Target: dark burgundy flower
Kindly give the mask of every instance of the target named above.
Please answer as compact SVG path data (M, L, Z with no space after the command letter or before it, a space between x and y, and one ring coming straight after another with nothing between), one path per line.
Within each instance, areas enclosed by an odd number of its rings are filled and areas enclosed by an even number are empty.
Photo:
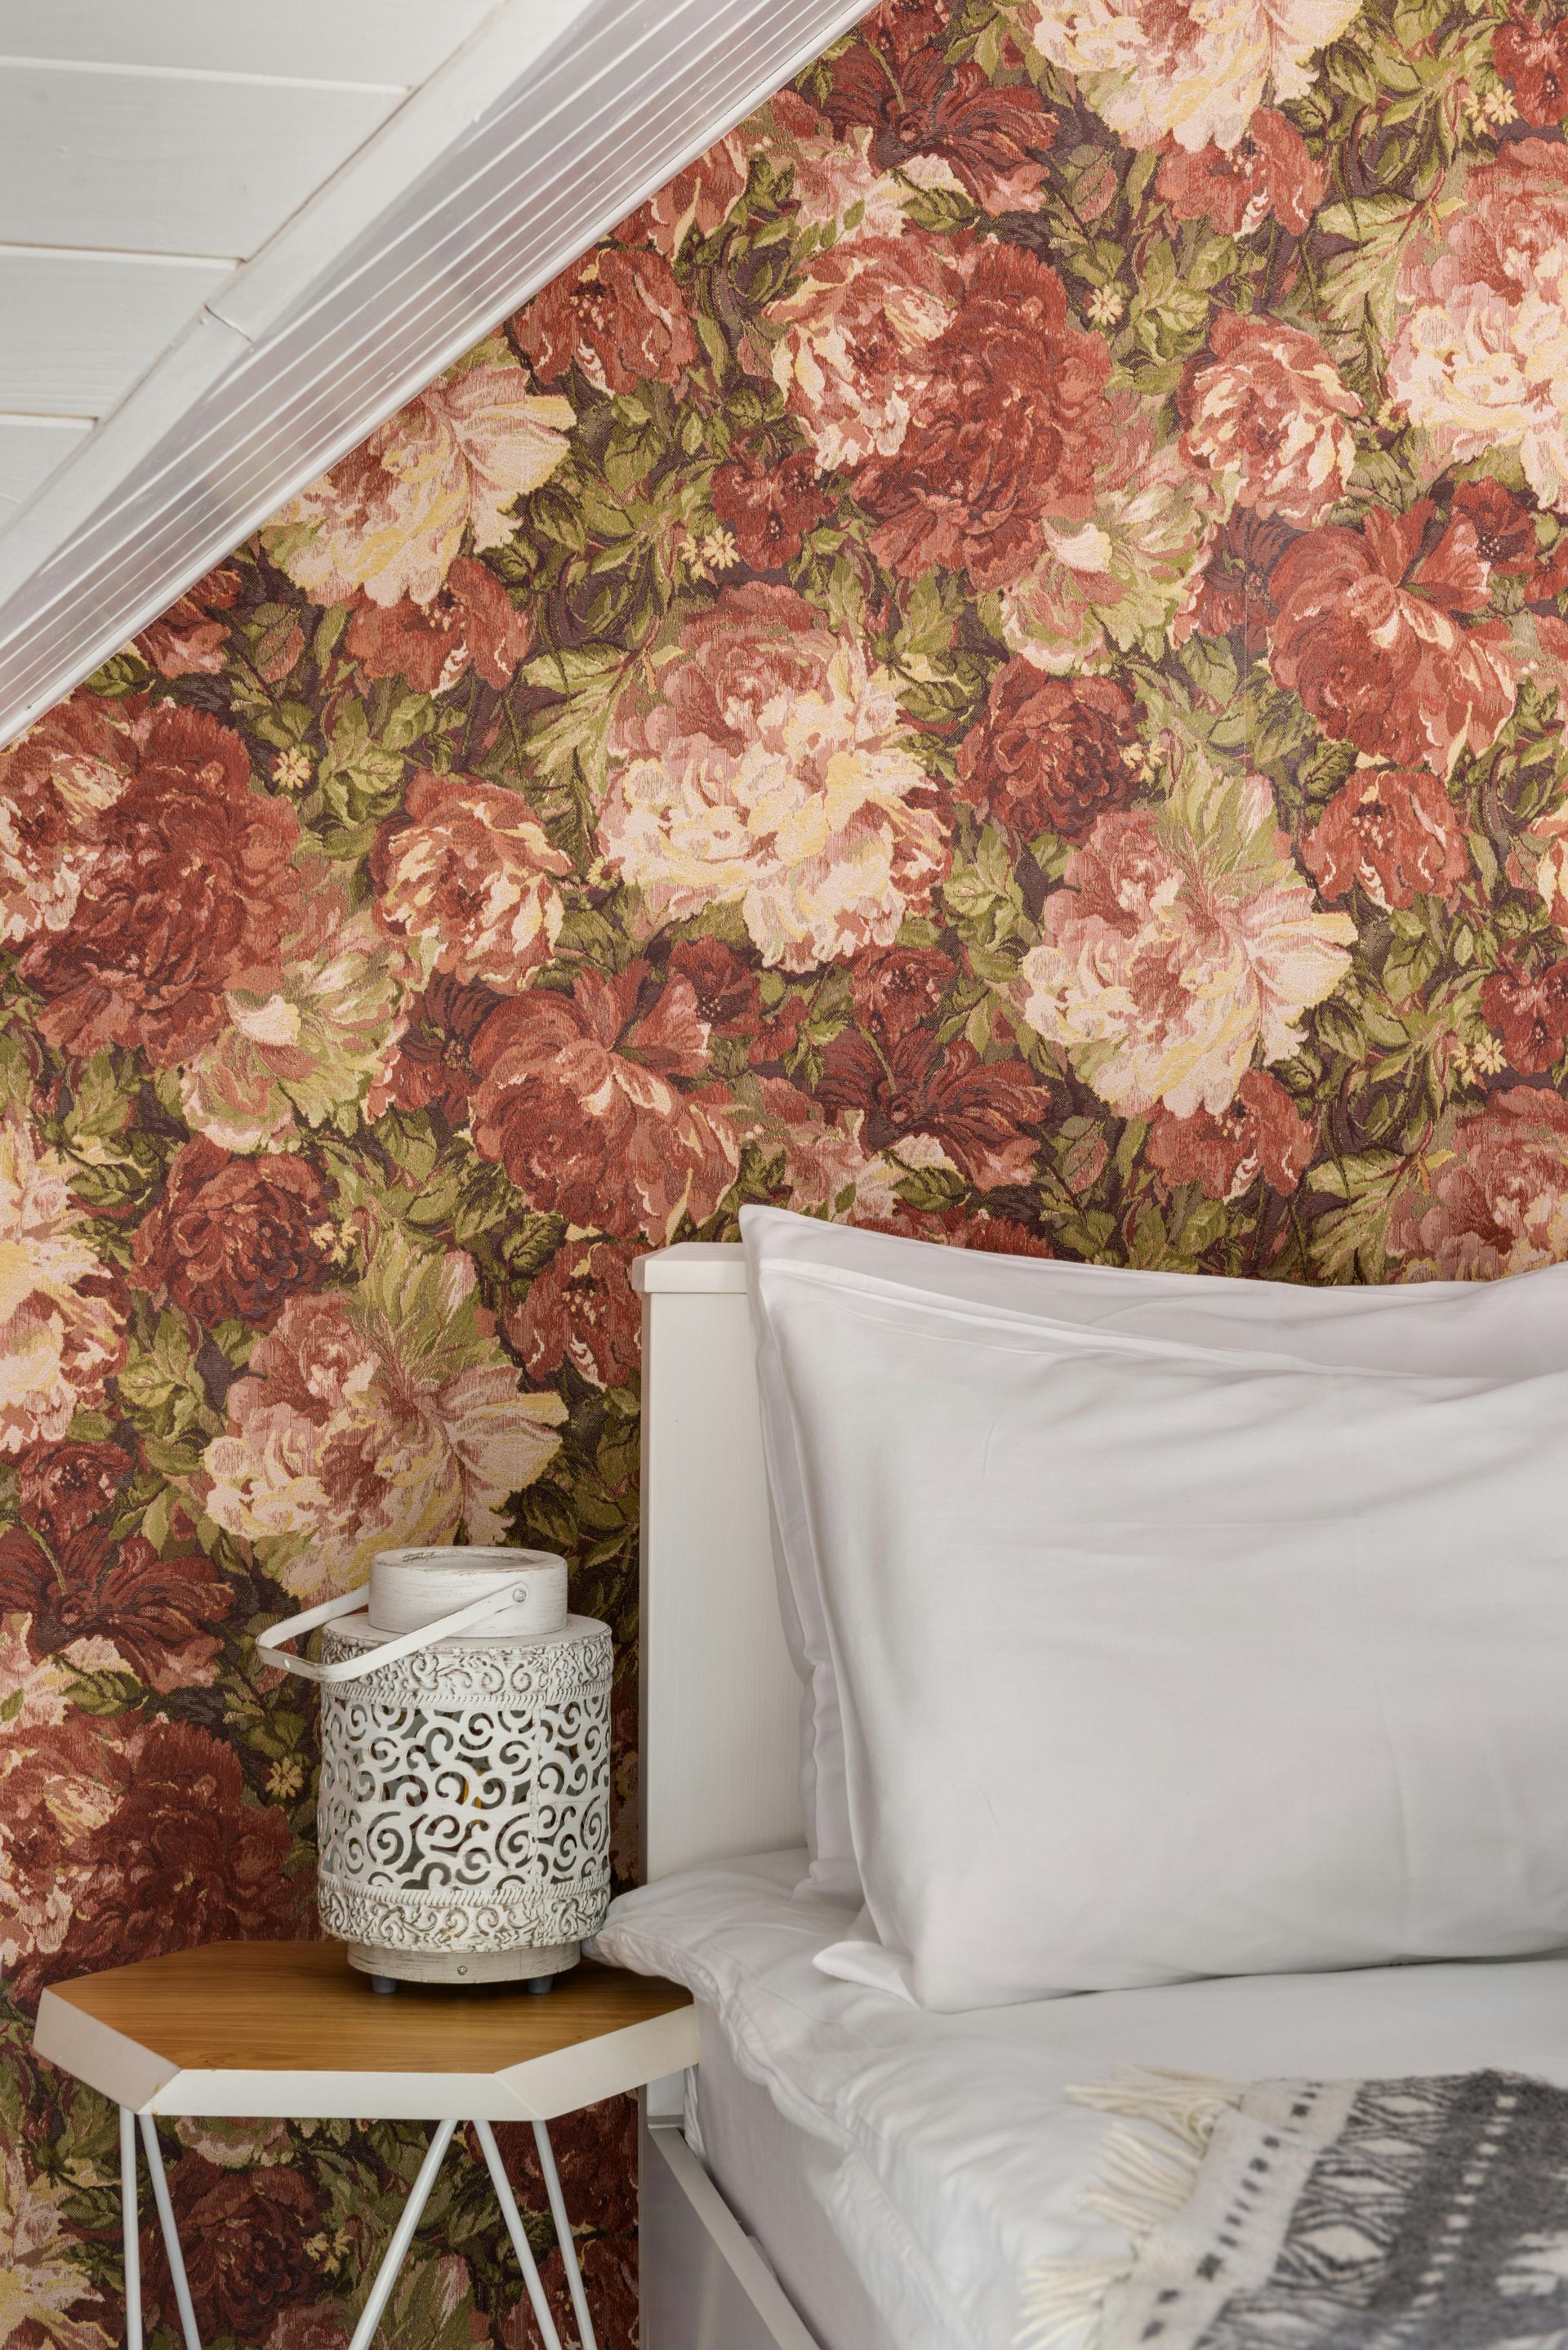
M935 38L906 48L907 28L871 17L862 30L862 37L834 60L824 109L840 138L857 126L873 129L872 157L883 169L895 168L921 154L938 155L947 161L977 205L992 213L1035 204L1045 175L1043 159L1054 143L1058 122L1032 83L996 85L974 60L950 61Z
M50 1533L47 1554L28 1529L14 1527L0 1534L0 1613L25 1614L31 1618L27 1645L35 1658L56 1654L80 1638L99 1638L112 1644L131 1671L161 1691L207 1682L220 1644L210 1628L227 1618L234 1596L212 1563L194 1544L164 1557L140 1534L113 1548L101 1528L88 1525L66 1535Z
M1423 893L1450 900L1470 868L1463 827L1441 781L1428 770L1357 768L1335 794L1303 845L1303 858L1326 899L1344 899L1357 883L1378 906L1403 910Z
M272 1326L290 1295L319 1286L328 1265L331 1233L327 1189L311 1161L300 1155L272 1152L234 1157L202 1137L183 1144L171 1160L162 1198L134 1233L132 1284L150 1292L159 1303L182 1306L207 1326L233 1317L260 1329Z
M57 1544L80 1530L109 1507L123 1486L133 1467L131 1456L116 1441L65 1441L35 1447L16 1463L17 1496L24 1520Z
M1105 394L1111 361L1105 341L1071 326L1062 282L1055 271L1022 248L989 243L981 247L961 307L927 353L928 380L902 445L892 456L873 456L857 476L857 494L876 519L871 542L878 558L906 577L919 577L935 567L967 570L977 589L1006 585L1023 575L1038 553L1043 515L1086 489L1109 440L1111 419Z
M754 569L766 570L788 565L800 555L805 536L828 512L827 502L815 478L815 462L810 452L799 449L780 459L761 459L749 453L717 469L711 494L715 516L732 531L742 559Z
M569 1361L584 1378L598 1387L620 1387L635 1372L639 1359L640 1308L628 1279L629 1266L640 1251L634 1246L605 1240L565 1244L532 1283L525 1298L506 1321L506 1335L521 1354L531 1378L548 1379Z
M1245 139L1229 151L1210 143L1194 153L1172 145L1159 163L1155 190L1177 220L1208 218L1223 234L1247 234L1272 215L1296 236L1304 234L1325 190L1325 176L1293 124L1275 109L1261 108L1252 114Z
M533 298L514 322L518 343L545 381L560 380L574 364L603 391L628 393L645 378L677 383L700 355L686 298L665 255L652 249L597 246Z
M855 1020L884 1040L892 1040L930 1022L939 1012L945 994L957 974L951 957L938 949L894 948L857 957L850 967L851 1003Z
M454 1127L466 1122L469 1099L478 1080L472 1055L475 1039L500 998L488 987L467 984L439 972L411 1007L403 1035L384 1083L373 1089L367 1107L373 1118L389 1104L410 1111L436 1109Z
M322 2227L319 2190L306 2172L287 2163L241 2169L222 2168L192 2150L169 2169L169 2188L197 2323L203 2340L224 2335L244 2344L260 2344L282 2312L318 2296L322 2279L306 2247ZM150 2223L142 2237L149 2283L160 2305L172 2314L174 2303L161 2231Z
M1537 972L1511 962L1487 978L1481 991L1482 1010L1488 1024L1501 1039L1511 1066L1521 1075L1538 1075L1554 1066L1568 1044L1568 960L1559 959Z
M1270 586L1273 567L1297 535L1279 518L1264 520L1249 508L1240 506L1214 540L1190 607L1190 625L1201 635L1217 638L1239 630L1246 653L1254 656L1265 649L1272 610Z
M1238 1200L1260 1177L1281 1196L1294 1191L1312 1156L1313 1130L1280 1081L1268 1072L1252 1070L1242 1076L1235 1099L1218 1115L1202 1109L1188 1117L1177 1117L1161 1104L1154 1111L1147 1146L1150 1162L1171 1187L1195 1181L1210 1199Z
M197 581L156 621L136 639L136 647L164 679L171 679L189 674L214 674L223 669L229 635L229 622L215 616L229 611L238 600L242 586L241 574L230 566L223 564Z
M1559 17L1544 25L1517 16L1495 28L1490 50L1495 69L1511 89L1521 119L1535 128L1562 124L1568 116L1568 18Z
M679 941L670 951L665 973L669 982L685 981L692 991L698 1016L713 1036L753 1036L758 1032L763 1017L757 972L732 947L716 938Z
M377 603L360 592L345 636L346 648L369 679L397 674L418 691L432 694L453 686L472 668L492 687L505 688L532 647L534 624L527 609L513 604L499 578L472 557L461 557L452 564L444 587L427 608L405 595L390 605Z
M993 678L981 723L964 738L958 755L959 794L1028 837L1048 830L1073 840L1085 839L1100 814L1129 806L1136 793L1138 706L1123 686L1109 678L1048 676L1023 659L1014 659Z
M1047 1115L1048 1097L1023 1062L985 1063L962 1036L943 1046L929 1030L912 1027L894 1035L873 1037L847 1027L827 1046L815 1099L822 1110L857 1109L865 1114L861 1139L870 1149L885 1149L906 1135L924 1134L938 1141L970 1180L989 1190L1024 1179L1032 1167L1037 1142L1026 1130Z
M203 711L164 707L151 714L127 750L136 760L134 781L100 821L101 837L88 885L67 931L35 939L21 959L23 974L43 997L37 1024L49 1045L85 1055L112 1045L139 1048L159 1067L173 1066L219 1034L225 1022L224 990L266 978L298 903L301 885L291 860L300 836L292 808L251 787L248 755L238 735Z
M1506 577L1525 577L1535 568L1537 545L1532 507L1494 478L1485 477L1478 481L1460 484L1454 492L1451 512L1472 526L1480 556L1493 571Z

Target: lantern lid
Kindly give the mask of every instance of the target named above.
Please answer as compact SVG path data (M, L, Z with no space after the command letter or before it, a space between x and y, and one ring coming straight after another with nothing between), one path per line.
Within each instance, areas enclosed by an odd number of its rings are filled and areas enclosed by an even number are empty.
M485 1638L506 1638L559 1632L566 1622L566 1565L559 1555L504 1545L441 1545L391 1549L374 1555L369 1575L369 1627L387 1635L417 1631L473 1601L510 1587L516 1596L484 1624Z

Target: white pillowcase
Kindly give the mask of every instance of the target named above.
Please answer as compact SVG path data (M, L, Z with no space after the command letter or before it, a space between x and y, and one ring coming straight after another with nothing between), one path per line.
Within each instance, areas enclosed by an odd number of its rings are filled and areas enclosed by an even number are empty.
M913 1243L922 1286L846 1268L832 1229L763 1214L748 1220L771 1471L788 1461L778 1518L786 1553L804 1541L820 1570L821 1638L842 1713L847 1825L865 1888L867 1938L822 1954L824 1969L949 2010L1187 1977L1519 1952L1568 1942L1568 1378L1542 1314L1523 1339L1480 1315L1472 1377L1316 1367L1278 1353L1129 1335L1120 1311L1089 1330L954 1290L964 1269L1009 1285L1052 1265L970 1261ZM1439 1315L1407 1321L1454 1343ZM1532 1276L1560 1305L1562 1283Z
M777 1210L746 1207L741 1216L753 1301L782 1616L792 1655L808 1693L803 1713L802 1801L810 1866L800 1889L859 1899L863 1891L849 1825L841 1711L821 1597L821 1574L806 1515L786 1402L767 1318L757 1310L759 1269L765 1263L800 1262L909 1284L927 1293L1079 1326L1233 1351L1276 1353L1305 1364L1503 1378L1568 1367L1568 1263L1500 1282L1334 1287L1160 1273L1001 1254L862 1232Z

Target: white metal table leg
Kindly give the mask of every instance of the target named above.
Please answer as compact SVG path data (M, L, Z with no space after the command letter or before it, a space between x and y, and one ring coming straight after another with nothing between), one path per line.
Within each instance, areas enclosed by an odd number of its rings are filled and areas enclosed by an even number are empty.
M143 2339L139 2239L138 2181L135 2118L130 2107L119 2106L119 2136L126 2314L126 2350L142 2350Z
M505 2225L522 2269L525 2288L546 2350L563 2350L544 2290L535 2256L524 2232L491 2124L479 2119L474 2126Z
M368 2350L379 2322L457 2125L454 2119L438 2124L423 2162L389 2241L381 2264L351 2338L349 2350Z
M156 2210L161 2230L186 2350L202 2350L202 2346L153 2116L143 2111L140 2118Z
M571 2227L566 2209L546 2125L542 2121L534 2121L533 2129L577 2325L582 2350L597 2350L597 2342L587 2306Z

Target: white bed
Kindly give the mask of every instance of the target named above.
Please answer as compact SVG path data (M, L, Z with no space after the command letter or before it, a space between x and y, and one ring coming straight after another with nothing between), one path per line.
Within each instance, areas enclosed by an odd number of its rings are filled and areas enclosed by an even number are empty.
M740 1250L688 1247L641 1261L646 1317L642 1758L647 1886L618 1904L599 1945L612 1960L686 1981L701 2000L704 2054L682 2124L681 2084L650 2096L641 2184L644 2350L1006 2350L1017 2333L1024 2279L1039 2260L1116 2254L1127 2240L1082 2210L1110 2123L1064 2094L1132 2063L1234 2077L1451 2072L1499 2064L1568 2082L1568 1956L1203 1981L941 2015L821 1974L811 1959L847 1929L844 1905L790 1895L799 1877L798 1691L778 1621Z

